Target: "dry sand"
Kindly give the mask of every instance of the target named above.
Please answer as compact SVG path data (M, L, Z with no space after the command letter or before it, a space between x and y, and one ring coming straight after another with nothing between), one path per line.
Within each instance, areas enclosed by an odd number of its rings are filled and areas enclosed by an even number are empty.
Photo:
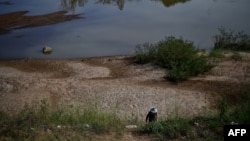
M78 106L85 107L91 104L99 107L105 110L115 112L122 117L131 118L137 117L143 121L150 107L157 107L159 112L159 117L166 117L178 115L187 116L193 116L213 113L216 105L217 99L222 93L226 93L232 104L233 104L238 95L234 95L239 91L239 86L244 82L250 82L250 62L249 54L243 54L243 61L234 61L230 60L224 61L207 73L193 78L177 85L167 81L163 78L167 72L159 67L152 64L140 65L134 63L132 57L128 56L120 56L93 58L64 60L42 60L32 59L4 60L0 61L0 109L10 113L15 113L21 110L25 103L30 104L39 103L42 99L47 99L50 104L55 108L63 106L74 107Z

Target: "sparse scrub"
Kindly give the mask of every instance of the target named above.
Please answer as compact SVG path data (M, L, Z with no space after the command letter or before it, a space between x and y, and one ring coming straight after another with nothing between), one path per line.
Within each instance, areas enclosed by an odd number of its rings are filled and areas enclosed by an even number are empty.
M149 62L155 59L156 59L156 48L154 47L155 46L149 43L145 43L142 45L137 45L135 49L136 57L136 61L141 64L144 64Z
M226 30L226 29L222 27L220 28L219 29L219 35L215 35L214 40L214 49L222 49L238 51L250 51L250 36L242 31L237 33L231 30Z

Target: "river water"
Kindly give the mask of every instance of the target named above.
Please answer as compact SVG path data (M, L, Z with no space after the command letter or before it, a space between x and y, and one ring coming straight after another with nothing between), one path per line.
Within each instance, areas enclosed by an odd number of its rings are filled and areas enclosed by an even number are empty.
M217 28L222 27L236 31L243 31L250 34L250 0L9 0L0 0L0 15L21 11L28 11L24 16L34 16L47 14L63 10L68 11L67 15L76 14L80 14L80 18L54 24L32 27L14 29L13 27L10 27L11 31L6 34L0 34L0 59L27 58L78 58L117 55L130 55L134 53L135 46L146 42L155 43L168 36L182 37L185 39L193 41L198 48L205 49L211 49L213 45L213 36L219 33ZM45 45L53 48L53 53L49 55L44 55L41 50Z

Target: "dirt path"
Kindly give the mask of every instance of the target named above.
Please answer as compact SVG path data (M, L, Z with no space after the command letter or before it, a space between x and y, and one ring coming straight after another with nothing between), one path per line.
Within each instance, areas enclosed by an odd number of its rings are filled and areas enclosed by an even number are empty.
M166 74L165 70L151 64L142 65L138 65L133 62L133 58L125 56L106 57L68 60L34 60L36 59L20 60L0 61L0 109L11 113L19 111L23 107L25 103L31 104L38 103L43 99L47 99L49 103L55 107L66 106L72 107L79 106L84 107L91 104L110 111L114 111L123 117L137 117L143 121L149 108L154 107L158 108L160 117L167 117L177 115L193 116L212 112L216 103L216 99L222 91L228 91L228 98L235 99L235 94L239 89L241 82L245 82L250 80L250 71L249 54L247 54L244 61L225 61L221 63L216 67L206 74L198 77L192 78L190 80L177 85L168 82L162 77Z

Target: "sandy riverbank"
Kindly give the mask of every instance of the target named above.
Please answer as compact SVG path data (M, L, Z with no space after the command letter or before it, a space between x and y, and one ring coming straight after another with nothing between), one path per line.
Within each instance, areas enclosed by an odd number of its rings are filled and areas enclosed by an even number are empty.
M177 85L164 80L165 70L158 67L152 64L140 65L134 63L133 57L127 56L118 56L80 59L58 60L48 60L30 59L10 60L0 61L0 106L2 110L12 113L19 111L25 104L39 103L40 100L45 99L56 108L62 106L74 107L77 106L85 107L87 105L93 104L106 110L111 110L117 112L120 116L127 117L138 117L143 121L149 108L154 106L158 108L160 117L168 117L176 114L181 115L190 116L213 113L216 103L216 98L223 92L227 92L228 98L231 99L232 104L236 97L235 92L236 94L241 84L250 80L250 63L249 54L245 54L242 61L236 61L230 60L224 61L207 73L203 75L196 77Z

